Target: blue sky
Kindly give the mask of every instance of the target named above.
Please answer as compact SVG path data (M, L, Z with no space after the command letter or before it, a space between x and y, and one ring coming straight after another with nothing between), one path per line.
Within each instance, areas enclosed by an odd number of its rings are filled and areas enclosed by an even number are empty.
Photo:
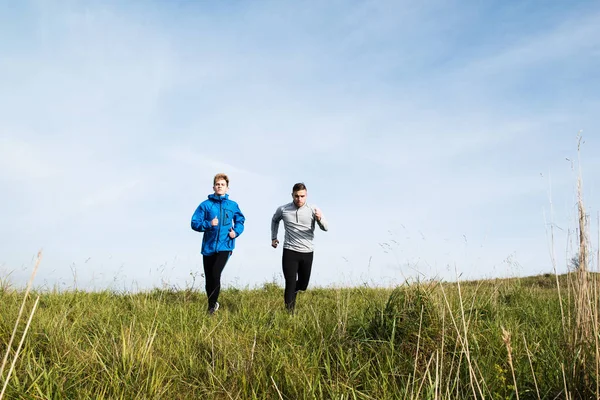
M548 234L554 221L557 270L562 273L573 250L576 208L577 133L583 131L581 158L592 245L597 249L600 81L600 7L597 1L494 1L168 2L0 2L0 276L16 285L25 284L38 249L43 248L43 259L36 282L41 287L136 290L165 285L202 286L201 236L188 226L194 209L211 192L212 178L218 171L230 174L230 193L247 217L246 229L224 273L223 284L250 288L274 280L281 283L280 250L270 248L270 219L277 206L289 202L293 183L306 182L309 201L323 209L331 231L316 233L312 286L393 285L408 279L467 279L531 275L552 271Z

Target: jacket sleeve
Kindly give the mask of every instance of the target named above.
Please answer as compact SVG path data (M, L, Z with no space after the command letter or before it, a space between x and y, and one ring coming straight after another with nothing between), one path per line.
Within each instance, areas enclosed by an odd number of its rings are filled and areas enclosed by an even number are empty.
M273 240L277 239L279 224L282 218L282 207L278 207L274 214L272 218L271 227L271 240Z
M313 213L313 216L314 220L322 231L328 231L328 223L322 213L320 222L314 215L314 211ZM319 208L317 207L315 206L315 208Z
M236 203L235 209L234 216L233 214L234 227L233 229L236 234L236 238L243 233L244 229L245 217L241 211L238 205Z
M322 231L328 231L328 224L324 216L322 216L320 221L316 220L316 217L315 220Z
M203 205L204 204L200 204L195 211L192 217L191 222L191 229L198 232L204 232L212 229L211 221L204 218L205 213L205 209Z

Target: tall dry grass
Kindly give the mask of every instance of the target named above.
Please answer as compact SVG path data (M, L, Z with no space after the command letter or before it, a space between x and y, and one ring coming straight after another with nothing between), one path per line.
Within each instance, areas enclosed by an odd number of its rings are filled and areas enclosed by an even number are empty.
M17 333L27 302L30 291L41 261L42 254L41 249L37 255L35 265L27 285L21 306L15 322L14 328L10 337L0 368L0 377L3 381L2 389L0 392L0 400L4 397L12 372L13 372L21 350L39 301L39 297L38 295L31 310L18 346L14 353L12 362L5 378L4 375L4 371L10 357L13 343Z

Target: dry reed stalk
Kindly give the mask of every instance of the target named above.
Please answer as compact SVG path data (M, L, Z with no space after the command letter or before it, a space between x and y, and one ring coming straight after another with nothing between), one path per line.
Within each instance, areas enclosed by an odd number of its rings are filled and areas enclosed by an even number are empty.
M585 211L581 194L581 176L578 181L578 192L579 236L579 257L578 280L578 286L577 307L578 311L577 316L577 325L582 335L582 340L591 337L591 332L589 332L589 321L591 321L591 309L589 305L590 301L589 295L588 262L587 236L586 234L587 228Z
M598 286L597 277L594 277L593 282L593 298L594 300L592 304L593 310L592 309L594 319L592 324L595 349L594 347L595 365L596 387L596 398L600 400L600 381L599 377L600 369L600 345L598 336L599 334L598 325L599 327L598 310Z
M583 377L583 382L586 387L589 382L588 373L587 373L589 349L592 343L593 335L593 330L592 321L594 320L593 315L591 293L589 282L588 259L588 220L583 202L581 165L579 159L579 169L577 183L578 223L579 227L579 263L577 273L577 280L575 297L576 301L576 316L574 338L574 354L577 354L576 364L579 364L580 368L576 368L574 379L578 376ZM578 136L578 159L579 157L581 142L581 133Z
M508 331L503 327L501 327L502 331L502 339L506 347L508 356L508 362L511 369L515 391L516 396L517 400L519 400L519 396L518 391L516 378L513 365L512 354L511 335L509 331Z
M469 372L470 384L474 398L477 398L477 390L482 398L485 398L479 383L476 378L472 360L471 361L469 350L469 345L467 337L468 333L465 320L465 316L462 297L460 288L460 284L457 278L459 300L463 322L464 336L455 319L446 294L442 284L440 287L442 291L443 297L448 310L455 329L457 333L457 341L462 347L460 354L459 365L462 358L463 353L467 360ZM457 374L456 379L458 380L459 370L457 366Z
M4 384L2 391L0 393L0 400L3 398L4 394L9 382L12 373L16 364L18 357L26 336L32 320L38 304L40 296L38 295L31 312L26 325L22 336L16 351L12 362L6 378Z
M447 382L446 389L446 396L450 397L452 382L451 377L453 376L455 363L456 354L459 353L458 360L458 365L456 366L455 383L459 380L460 374L460 365L461 365L464 352L462 351L458 351L459 347L462 346L462 337L460 331L452 313L450 305L443 287L443 285L439 285L441 290L443 299L448 311L450 318L457 333L457 337L454 346L454 351L450 352L453 356L450 365L450 369L447 374L449 378ZM446 314L444 310L443 316L445 322L445 316Z
M550 189L548 194L550 206L550 251L551 261L553 268L557 289L561 314L561 318L564 337L567 338L567 329L566 325L561 292L559 279L556 264L557 266L555 251L554 229L553 206L552 198L551 193L551 181L549 178L550 182ZM544 221L547 226L548 224L546 221L545 212L544 214Z
M445 346L445 328L446 330L445 323L445 313L443 309L442 312L442 335L441 348L440 346L441 352L440 359L438 365L439 363L439 370L438 377L437 381L439 382L439 386L436 390L436 400L438 397L438 389L439 391L439 395L441 398L442 392L442 384L441 379L443 372L444 355L445 351L444 352Z
M420 342L422 330L422 326L424 307L422 304L421 309L419 323L419 328L417 340L417 345L415 357L414 361L413 380L413 381L411 389L411 398L414 398L412 392L416 384L416 379L418 363L419 355Z
M475 387L476 386L478 391L482 398L484 397L482 390L477 379L471 358L470 353L468 338L468 331L467 322L465 317L464 306L460 285L460 281L457 273L457 287L458 291L460 308L463 325L464 333L464 349L468 364L470 381L474 397L477 398Z
M436 351L436 355L435 384L435 397L433 397L437 400L441 394L441 387L440 378L441 374L440 355L440 350ZM442 346L442 354L443 352L443 344Z
M435 355L433 354L432 354L429 359L426 365L425 372L424 370L424 375L428 376L429 377L429 381L431 382L431 378L430 367L432 362ZM425 382L425 377L422 378L420 384L416 394L417 395L417 399L423 398L420 395L422 389Z
M594 314L595 318L594 323L595 352L596 382L596 398L600 398L600 345L598 336L599 334L598 328L600 323L599 318L598 301L599 297L598 288L598 276L596 275L594 279ZM597 272L600 272L600 213L599 211L597 220L598 222L598 231L597 235L598 237L597 260Z
M536 377L531 358L531 353L529 349L528 348L526 339L524 333L523 335L523 339L525 347L529 362L532 373L534 384L536 389L536 393L539 400L541 400L541 399L538 386Z
M272 376L270 376L270 378L277 392L280 399L283 400L283 397L277 386L277 385Z
M14 341L19 324L25 307L26 301L28 297L30 291L40 263L42 255L42 250L38 251L36 262L33 270L27 285L24 297L18 314L17 319L6 350L2 363L0 367L0 379L3 375L3 372L9 356L13 341Z
M568 400L569 400L571 396L569 394L566 377L564 366L564 364L561 364L561 368L562 372L563 380L565 395L565 399Z

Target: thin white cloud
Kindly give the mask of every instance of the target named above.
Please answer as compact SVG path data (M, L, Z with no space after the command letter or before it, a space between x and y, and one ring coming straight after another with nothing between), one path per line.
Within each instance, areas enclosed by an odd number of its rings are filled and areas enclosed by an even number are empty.
M509 47L487 57L475 60L466 66L462 73L470 75L492 75L502 72L506 73L510 72L519 73L525 69L555 62L565 64L581 62L581 55L585 53L586 57L593 56L593 52L600 44L600 12L593 12L586 15L579 15L561 23L552 29L543 31L531 37L524 37L518 42Z
M48 178L54 175L58 172L58 168L51 162L47 160L48 154L46 153L34 143L9 136L4 136L0 131L0 179L12 181L35 180Z
M86 207L105 206L114 203L121 202L142 182L138 179L129 181L114 185L111 185L100 190L83 199L83 206Z
M216 158L208 156L202 152L195 151L187 147L174 146L163 151L169 160L187 165L198 169L203 168L212 171L228 171L228 173L260 178L260 174L254 172L244 168L238 167L234 165ZM224 155L220 143L214 143L211 148L206 149L206 152L213 153L223 159L227 159L226 150Z

